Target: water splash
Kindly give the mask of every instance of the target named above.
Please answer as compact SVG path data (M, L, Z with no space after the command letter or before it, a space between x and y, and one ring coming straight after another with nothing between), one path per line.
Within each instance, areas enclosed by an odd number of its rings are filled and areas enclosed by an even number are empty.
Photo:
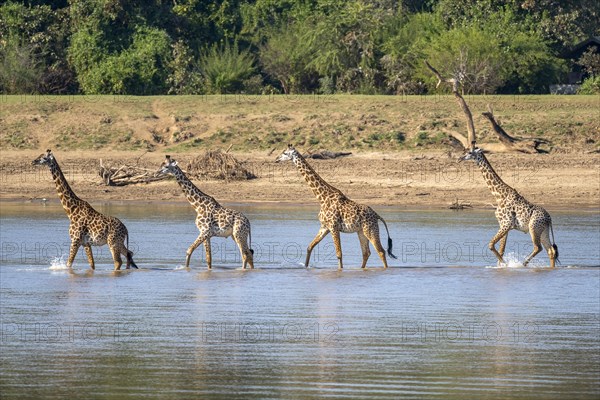
M61 255L60 257L56 257L54 258L50 261L50 265L49 270L67 270L68 268L64 259L64 256Z
M186 269L185 265L179 265L175 267L174 270L184 270Z
M529 262L529 264L525 267L522 262L519 258L517 254L513 253L508 253L504 255L504 263L498 262L496 266L488 266L485 268L496 269L514 269L525 268L532 269L545 268L549 268L549 267L542 258L535 258Z

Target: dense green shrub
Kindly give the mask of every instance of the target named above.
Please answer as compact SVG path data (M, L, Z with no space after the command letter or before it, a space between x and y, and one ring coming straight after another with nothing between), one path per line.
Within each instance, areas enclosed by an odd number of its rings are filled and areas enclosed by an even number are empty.
M73 72L67 62L66 49L70 32L69 16L65 9L53 9L48 5L28 6L22 3L9 1L0 6L0 72L3 76L8 86L0 90L16 93L32 92L41 93L59 93L72 92L76 90L76 84Z
M210 94L235 93L243 91L244 81L248 79L253 73L255 69L254 65L255 61L254 56L247 50L240 50L236 41L233 45L226 44L221 46L214 45L205 50L201 55L198 64L200 70L204 79L204 84L206 92Z
M597 77L591 77L584 80L578 91L579 94L591 95L594 94L600 94L600 76L595 76Z
M132 36L132 44L120 52L110 53L104 48L100 32L84 29L74 34L71 49L71 58L77 72L80 85L85 93L92 94L131 94L140 95L165 93L167 88L167 70L171 57L171 52L169 36L163 31L155 28L140 26Z
M306 36L311 23L307 21L271 28L266 35L266 40L264 44L259 47L259 54L260 62L264 71L273 79L279 83L284 93L288 94L301 92L306 83L316 78L315 74L307 67L314 54L313 50L308 44Z
M15 40L7 43L0 45L0 93L10 94L37 93L41 82L44 66L39 57L33 51L30 45L17 43Z
M559 1L555 0L402 0L315 0L305 1L281 0L146 1L138 0L51 0L22 1L11 0L0 3L0 72L3 92L74 93L185 94L235 92L258 93L268 87L268 92L301 93L422 93L433 89L434 80L422 61L428 59L446 74L462 77L465 91L471 93L546 93L549 84L565 81L568 64L559 57L583 39L600 34L600 3L596 0ZM588 54L578 62L587 74L597 76L598 52Z
M178 41L172 45L172 56L168 68L170 73L167 79L167 83L169 86L168 94L199 94L203 93L203 80L202 75L198 69L196 59L187 45L182 41Z

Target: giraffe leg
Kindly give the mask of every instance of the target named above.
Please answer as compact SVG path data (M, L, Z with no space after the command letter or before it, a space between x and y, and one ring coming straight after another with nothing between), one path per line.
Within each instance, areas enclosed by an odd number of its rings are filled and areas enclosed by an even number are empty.
M536 256L540 251L541 253L542 247L540 237L541 236L540 232L538 232L534 230L530 230L530 232L533 244L533 249L530 255L526 257L526 258L523 263L523 266L525 266L529 263L532 258Z
M540 239L542 244L546 250L547 251L550 262L550 266L551 268L555 268L556 258L556 252L554 248L551 243L549 236L549 230L547 227L542 234Z
M508 234L509 230L510 230L510 226L501 226L498 232L497 233L489 243L488 247L495 255L500 263L504 263L503 256L496 250L495 245L498 241Z
M210 242L210 238L207 238L204 242L205 251L206 255L207 269L212 269L212 251Z
M95 264L92 251L91 245L87 244L89 245L85 245L84 247L91 269L95 269Z
M338 260L338 269L342 269L343 267L341 246L340 233L339 231L332 231L332 236L336 252L336 256Z
M370 241L377 252L379 256L383 263L385 269L386 267L387 270L388 266L385 251L380 241L379 232L378 230L374 231L370 230L366 232L366 235L369 241Z
M321 227L315 238L313 240L309 245L307 249L307 253L305 263L305 267L308 267L312 250L329 232L328 228L322 227Z
M120 269L122 265L121 250L116 246L115 246L113 242L112 245L109 241L109 247L113 257L114 263L114 270L120 270Z
M206 240L209 240L210 236L208 233L200 233L200 234L197 238L190 246L186 252L186 258L185 267L189 269L189 265L191 257L191 256L195 249ZM208 267L210 270L211 266L211 260L209 259L210 255L210 242L207 251L207 261Z
M500 240L499 249L499 253L502 258L504 254L508 236L508 231Z
M74 238L72 238L69 255L67 262L67 266L70 270L72 267L72 265L79 248L81 245L81 238L72 239Z
M120 254L125 257L126 263L126 269L130 269L131 265L130 261L131 259L129 252L125 246L123 245L120 250Z
M245 269L248 264L252 270L254 267L253 260L253 256L249 248L247 242L248 244L247 237L240 231L234 231L233 238L237 245L240 251L242 259L242 268Z
M369 257L370 256L369 241L367 238L363 233L359 231L358 236L362 252L362 264L361 268L365 268Z

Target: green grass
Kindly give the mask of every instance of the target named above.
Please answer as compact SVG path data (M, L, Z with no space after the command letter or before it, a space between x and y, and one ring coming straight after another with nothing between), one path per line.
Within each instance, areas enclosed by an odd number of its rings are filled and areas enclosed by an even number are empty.
M193 151L199 148L225 148L232 144L234 151L269 149L291 143L334 150L393 151L406 149L445 148L446 129L466 134L466 126L464 117L453 96L370 96L358 95L314 96L224 96L207 96L0 96L0 142L4 148L31 149L46 141L53 142L66 149L102 149L106 148ZM598 96L511 96L466 96L467 101L473 113L479 142L497 141L488 123L481 115L491 103L498 120L510 135L541 137L551 141L551 145L574 149L589 138L596 140L600 137L597 121L600 117ZM162 134L165 143L155 143L148 132L156 127L156 133L174 123L193 135L181 142L171 143L168 134Z

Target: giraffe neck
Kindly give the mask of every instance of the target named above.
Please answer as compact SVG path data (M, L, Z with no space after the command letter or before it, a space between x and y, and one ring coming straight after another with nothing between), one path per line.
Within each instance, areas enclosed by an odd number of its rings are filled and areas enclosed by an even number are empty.
M482 153L477 163L483 175L485 181L492 194L495 196L498 201L503 199L510 192L514 190L502 180L493 168L483 153Z
M341 191L329 184L319 176L301 155L297 152L292 159L297 168L304 177L317 199L322 203L333 194L342 195Z
M66 179L55 158L50 165L50 169L54 183L55 181L57 191L62 205L68 216L70 216L72 207L74 202L79 202L80 200L71 188Z
M173 172L177 182L182 189L187 199L196 211L200 211L206 203L216 203L216 201L210 196L202 192L199 188L195 186L192 182L178 166L176 166Z

